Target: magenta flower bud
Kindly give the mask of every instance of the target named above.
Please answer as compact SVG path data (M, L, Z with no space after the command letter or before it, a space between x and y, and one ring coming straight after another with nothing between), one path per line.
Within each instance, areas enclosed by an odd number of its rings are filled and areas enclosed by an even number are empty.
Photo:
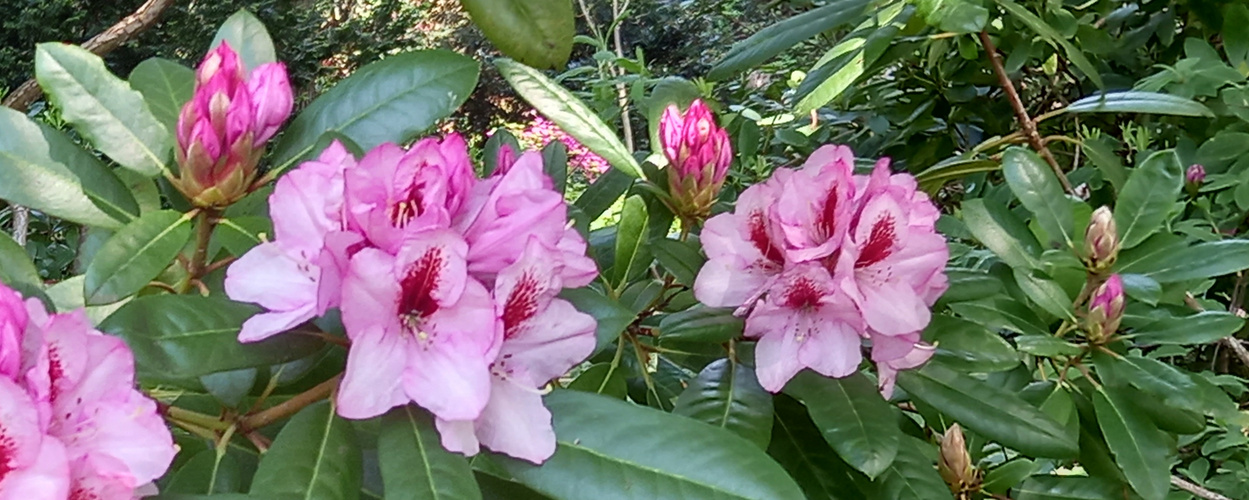
M1105 206L1101 206L1093 213L1085 235L1085 265L1091 272L1101 272L1110 268L1116 260L1120 245L1117 229L1111 210Z
M1112 274L1094 293L1090 301L1086 327L1088 331L1090 340L1097 342L1103 340L1117 331L1124 312L1125 304L1124 289L1121 277L1117 274Z
M1185 177L1185 187L1190 196L1196 196L1206 177L1206 173L1203 165L1199 164L1193 164L1188 167Z
M670 192L674 201L675 208L683 217L702 218L707 216L725 180L732 157L732 153L727 132L716 124L715 117L702 100L695 100L683 114L674 104L665 110L659 125L659 133L664 153L671 165L668 175Z
M176 158L180 168L179 178L170 180L195 206L220 208L233 203L248 193L257 173L256 166L264 151L264 144L275 135L283 122L289 117L293 106L293 95L284 66L280 63L267 63L247 75L238 55L225 41L205 56L197 71L197 84L193 97L184 106L180 114L176 132L178 143Z

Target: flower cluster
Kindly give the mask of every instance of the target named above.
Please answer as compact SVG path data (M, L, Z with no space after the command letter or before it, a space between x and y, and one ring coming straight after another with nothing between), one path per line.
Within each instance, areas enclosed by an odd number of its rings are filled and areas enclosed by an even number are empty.
M943 270L949 254L945 239L934 230L939 213L926 195L918 191L912 175L891 173L886 159L877 163L871 175L853 175L853 154L846 146L825 146L814 153L800 170L778 169L769 180L744 190L733 212L709 218L700 238L708 258L695 283L696 298L712 307L738 307L737 314L747 315L745 336L759 339L756 349L757 374L763 388L778 393L789 379L806 366L825 376L844 377L856 372L862 359L862 338L871 340L871 359L877 363L882 394L890 395L897 371L918 366L932 356L932 348L920 342L920 332L930 321L930 307L948 286Z
M696 99L683 114L676 105L671 105L666 109L658 126L660 139L663 151L670 164L670 170L668 175L669 189L675 211L685 217L703 219L708 215L725 181L732 159L732 153L727 132L717 125L711 111L701 99Z
M526 115L530 117L530 122L521 129L513 131L522 146L529 149L542 149L552 142L558 141L563 143L567 148L569 166L581 171L590 181L611 168L609 162L569 135L558 126L535 111L531 111Z
M178 120L176 158L181 171L178 178L170 180L194 205L202 207L222 207L230 204L247 194L256 175L256 167L263 153L266 142L273 137L292 112L293 102L292 91L284 65L277 62L262 64L248 74L236 52L224 41L206 55L197 70L196 87L192 98L183 107Z
M37 298L24 301L16 292L0 284L0 499L129 499L154 490L151 483L165 473L176 453L172 438L157 410L157 405L135 389L133 356L121 339L102 334L91 327L83 311L49 315Z
M444 139L426 138L406 150L392 144L382 144L357 161L335 142L314 161L306 162L278 180L269 204L276 239L255 247L228 268L225 287L232 299L258 303L269 310L248 320L239 335L241 342L260 340L292 328L338 306L351 343L345 376L337 394L337 413L348 418L370 418L412 401L434 414L445 448L473 455L481 443L494 450L539 463L554 453L555 442L548 412L541 401L540 388L592 354L596 321L556 296L562 288L587 286L597 274L594 262L585 256L586 242L568 223L566 203L544 171L541 153L529 152L499 167L489 179L475 178L463 138L453 134Z

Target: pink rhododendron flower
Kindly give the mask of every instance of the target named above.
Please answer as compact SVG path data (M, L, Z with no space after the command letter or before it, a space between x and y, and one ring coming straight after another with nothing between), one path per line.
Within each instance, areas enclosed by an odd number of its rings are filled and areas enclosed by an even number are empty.
M172 438L157 410L156 403L136 390L132 354L121 340L93 330L82 310L50 316L36 299L27 300L22 313L20 296L0 284L0 332L10 341L17 331L18 342L0 343L0 360L18 359L18 371L6 370L0 377L0 500L73 498L128 499L165 473L176 452Z
M774 393L804 367L833 378L853 374L862 360L861 349L864 339L872 344L872 360L877 362L881 392L890 395L897 370L918 367L932 355L932 347L920 343L919 334L931 319L930 307L948 286L943 270L949 254L944 238L934 230L939 213L909 174L890 174L888 160L878 162L870 176L853 175L854 154L845 146L826 146L815 151L800 170L777 170L771 179L744 190L734 211L708 219L701 237L708 260L694 284L695 297L711 307L737 307L737 314L746 316L746 336L759 339L756 349L757 372L761 385Z
M727 132L716 123L714 115L701 99L695 99L683 114L676 105L670 105L663 114L658 127L662 149L671 166L668 176L669 192L673 198L675 209L683 216L702 218L708 214L727 176L732 157L732 153Z

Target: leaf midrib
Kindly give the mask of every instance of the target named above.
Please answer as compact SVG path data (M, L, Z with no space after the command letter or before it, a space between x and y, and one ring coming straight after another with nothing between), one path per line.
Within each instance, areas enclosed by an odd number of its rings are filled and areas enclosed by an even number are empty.
M308 482L308 486L305 492L305 500L311 500L313 493L313 486L317 482L324 459L325 452L334 423L335 415L335 410L331 405L327 412L327 421L316 458L313 464L313 472Z
M750 500L750 497L742 496L736 493L719 488L714 485L701 482L689 477L669 473L663 470L604 454L593 449L571 442L559 440L559 445L587 453L605 461L652 473L652 474L701 487L708 490L744 500Z
M185 214L177 219L174 223L167 226L158 234L142 246L113 271L111 275L91 291L86 298L90 299L94 298L111 283L115 282L116 278L121 275L121 271L127 268L154 245L155 245L171 232L190 220ZM90 274L90 266L87 273Z
M434 475L431 468L428 453L419 428L415 425L415 417L412 415L410 406L404 406L403 409L405 416L405 420L414 436L425 472L426 483L431 494L431 498L435 499L440 498L434 480Z

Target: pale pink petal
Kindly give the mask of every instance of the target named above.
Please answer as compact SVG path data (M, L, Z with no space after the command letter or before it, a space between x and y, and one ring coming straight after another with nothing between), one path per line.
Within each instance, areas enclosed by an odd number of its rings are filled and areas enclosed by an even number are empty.
M762 387L773 393L779 393L788 381L804 367L798 360L798 353L801 345L787 330L773 334L762 335L755 348L756 373ZM775 322L787 319L756 310L747 320L746 325L747 331L774 330L777 326Z
M472 420L477 418L489 399L490 391L489 365L475 345L467 345L450 335L443 338L434 338L429 342L423 342L410 351L409 362L402 375L403 386L409 398L438 417L449 420Z
M316 311L318 315L323 314L330 309L341 305L343 280L350 270L350 258L364 246L363 237L357 233L345 231L334 231L325 236L325 246L316 262L321 272L319 279Z
M246 322L239 336L240 341L249 342L261 340L286 330L313 317L317 301L320 270L310 263L297 261L282 251L276 243L268 242L256 246L228 267L224 285L227 294L233 300L256 303L271 311L270 315L261 314Z
M466 242L455 232L447 229L435 229L414 234L403 242L396 257L396 270L402 272L398 278L402 281L411 277L413 273L431 273L432 282L421 284L430 288L430 296L440 304L449 305L457 302L464 291L467 275L467 267L465 257L471 250ZM423 266L435 266L430 269Z
M316 317L315 305L308 305L289 311L285 311L255 314L243 323L238 336L238 341L245 343L261 341L279 333L288 331Z
M87 404L83 409L84 413L90 412L90 419L79 423L70 437L63 438L71 456L109 457L114 460L97 460L97 463L107 463L114 467L120 466L119 473L125 474L130 484L136 485L153 481L161 477L170 465L176 452L176 448L162 418L156 413L156 403L130 389L129 397Z
M812 333L803 341L798 353L798 362L825 376L838 378L847 376L856 372L862 359L859 331L853 317L846 317L845 313L830 313L826 311L806 315L807 324L801 328ZM827 304L826 309L834 307Z
M733 263L721 260L713 260L704 264L695 281L694 288L695 297L702 303L711 307L736 307L741 305L765 288L774 274L754 267L741 268L733 265Z
M123 472L124 466L111 457L103 456L80 456L69 460L71 479L72 483L69 496L71 500L85 499L90 500L97 500L114 499L123 500L131 498L134 490L138 485L133 478Z
M341 227L341 209L343 193L343 169L355 162L336 140L323 152L318 160L306 163L279 178L269 199L276 240L280 246L305 261L312 261L321 250L326 234ZM331 164L326 161L337 161L339 164Z
M435 423L440 435L441 444L446 450L468 456L473 456L480 452L480 443L477 438L474 421L468 420L449 421L435 418Z
M28 321L28 315L21 297L14 291L0 283L0 377L15 378L22 367L23 342Z
M343 289L342 320L349 337L354 340L359 333L381 328L381 335L400 335L403 327L399 324L397 307L400 291L400 287L397 279L378 279L382 277L395 277L395 257L375 248L365 248L351 258L349 274L344 281Z
M33 461L24 468L9 471L0 481L0 500L60 499L68 497L70 484L70 475L68 463L63 445L56 439L44 435Z
M482 444L493 451L539 464L555 453L556 439L551 422L551 414L544 405L540 394L536 391L496 377L493 382L490 401L476 423L477 435Z
M580 312L571 304L561 299L554 299L519 331L505 340L500 355L509 365L513 363L522 366L532 379L531 383L542 384L564 374L570 369L583 361L592 354L596 345L595 329L597 324L593 317Z
M560 252L563 268L560 274L564 288L576 288L583 287L593 282L598 275L598 268L594 260L586 256L587 244L578 231L570 227L565 232L556 245Z
M860 306L869 328L884 335L899 335L918 331L926 327L931 317L931 312L920 296L907 284L894 281L886 281L866 286L861 283L859 289L863 296Z
M336 407L338 415L351 419L367 419L383 414L391 408L405 404L410 400L402 389L402 377L411 345L395 334L386 334L378 328L357 333L349 350L346 369L336 397Z

